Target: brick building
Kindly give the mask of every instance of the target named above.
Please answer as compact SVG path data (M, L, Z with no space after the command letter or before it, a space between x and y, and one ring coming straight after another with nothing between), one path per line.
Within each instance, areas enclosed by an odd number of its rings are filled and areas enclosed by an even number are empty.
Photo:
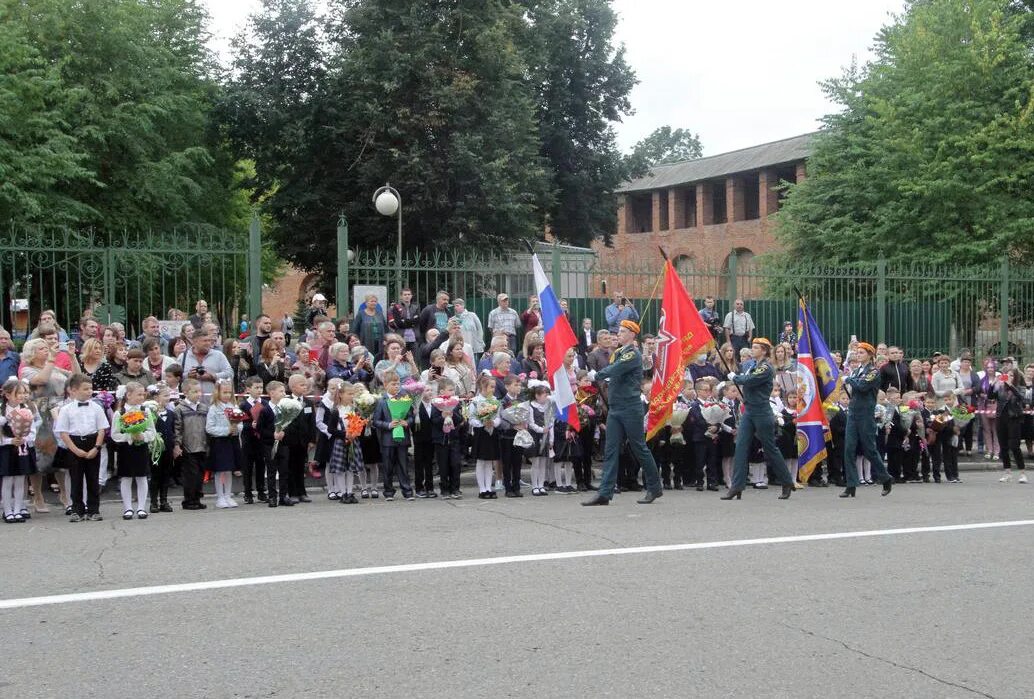
M666 250L680 272L687 275L700 268L728 268L730 254L735 253L740 263L774 248L776 244L769 216L778 210L781 194L777 189L782 181L797 183L805 178L805 164L814 134L806 134L722 154L657 166L644 177L630 181L618 190L618 225L612 248L605 247L601 240L593 245L604 267L613 261L617 267L642 262L645 256L655 256L658 244ZM708 293L722 293L719 288Z

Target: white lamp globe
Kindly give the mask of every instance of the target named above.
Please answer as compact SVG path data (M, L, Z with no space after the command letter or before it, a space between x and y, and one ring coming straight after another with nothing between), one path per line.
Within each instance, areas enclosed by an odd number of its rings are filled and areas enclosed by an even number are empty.
M383 191L375 198L375 209L381 214L387 216L393 216L398 210L399 206L399 202L396 196L389 191Z

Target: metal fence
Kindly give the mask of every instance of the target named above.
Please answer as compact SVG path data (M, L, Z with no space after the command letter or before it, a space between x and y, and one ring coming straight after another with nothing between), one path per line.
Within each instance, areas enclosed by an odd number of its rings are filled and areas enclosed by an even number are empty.
M779 269L754 260L740 264L733 256L726 268L676 266L687 288L700 306L704 296L714 296L719 313L729 312L736 298L743 298L760 334L776 339L785 321L797 322L797 289L805 295L831 347L845 348L852 334L870 341L901 345L909 357L928 357L935 351L955 353L966 346L980 356L1009 354L1034 359L1034 268L1011 265L1006 259L990 267L891 267L884 261L840 267L820 266ZM393 251L360 249L342 269L345 285L381 285L394 297L399 281L413 290L415 299L427 303L440 288L465 299L468 308L486 318L499 292L509 293L514 307L522 311L534 289L529 253L496 255L461 250L431 254L408 253L398 265ZM663 263L656 251L644 250L644 259L633 265L617 265L602 259L590 250L541 245L538 252L556 293L567 301L575 331L583 318L591 318L595 328L605 327L604 310L614 293L622 293L633 301L643 315L644 331L655 332L660 304L658 284Z
M141 320L151 314L165 320L171 307L191 313L198 298L207 300L214 318L228 331L236 327L239 316L249 304L258 306L249 291L260 263L258 251L260 233L255 222L250 233L225 231L206 226L188 226L161 233L152 232L105 234L91 230L79 231L55 227L12 227L0 233L0 326L19 332L33 329L42 310L53 309L60 324L73 325L88 307L102 323L117 321L124 323L129 333L139 333Z

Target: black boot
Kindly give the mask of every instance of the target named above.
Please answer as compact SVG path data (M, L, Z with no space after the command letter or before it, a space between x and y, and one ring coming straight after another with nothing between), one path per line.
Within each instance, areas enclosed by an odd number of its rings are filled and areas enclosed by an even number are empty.
M844 491L838 496L841 498L851 498L855 497L856 487L846 487Z
M720 498L722 500L726 500L741 499L742 493L742 489L736 490L730 489L725 495Z
M894 482L893 478L888 478L883 484L883 489L881 495L884 496L890 494Z
M782 484L782 490L781 494L778 499L789 499L794 489L794 484Z

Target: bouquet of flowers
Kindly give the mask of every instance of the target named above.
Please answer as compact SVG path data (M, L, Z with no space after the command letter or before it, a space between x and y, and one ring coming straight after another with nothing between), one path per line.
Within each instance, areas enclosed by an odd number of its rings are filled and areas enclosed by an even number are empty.
M11 429L13 437L24 439L28 436L31 430L34 419L34 414L30 409L22 407L17 407L9 410L6 416L7 422ZM28 455L28 445L23 441L18 450L19 455Z
M350 442L362 435L367 424L367 420L363 418L353 411L345 415L343 419L345 427L346 440Z
M531 417L530 408L522 404L512 406L502 412L502 417L508 422L514 425L525 425L530 421ZM525 449L534 445L534 440L529 431L525 428L518 428L514 437L514 447L521 449Z
M685 421L688 417L690 412L687 407L677 406L673 408L668 424L673 428L677 427L681 428ZM674 429L670 441L671 444L686 444L684 435L681 431L675 432Z
M827 420L831 420L842 410L841 406L837 403L833 402L834 403L823 403L822 407L827 418Z
M249 415L238 408L238 407L234 406L223 409L226 417L231 424L236 424L246 422L251 419Z
M376 394L365 391L355 397L354 401L355 407L360 416L367 419L371 418L375 409L377 403L380 398L380 394Z
M165 443L163 437L156 430L155 435L155 439L149 443L149 451L153 465L158 465L165 450ZM142 403L142 408L148 415L153 426L159 410L161 409L157 402L153 400L149 400Z
M919 417L919 406L917 401L911 401L906 404L899 405L897 409L902 421L902 427L907 431L911 426Z
M273 406L274 418L274 432L281 432L292 423L295 418L302 413L303 407L302 403L298 399L284 397L277 405ZM272 457L275 457L280 441L275 440L272 449Z
M495 419L500 409L500 405L499 401L493 398L484 398L475 406L475 417L484 427L487 432L491 433L493 429L490 422Z
M930 427L933 432L939 432L943 430L952 419L951 414L942 412L935 415L931 421Z
M951 409L951 416L954 420L957 426L962 430L968 423L974 419L975 415L975 408L967 405L957 405Z
M400 394L397 398L387 398L387 406L392 419L398 421L405 420L411 409L413 404L412 398L407 395ZM402 425L392 428L392 436L394 441L399 442L405 440L405 427Z
M408 379L401 387L401 392L409 396L414 399L417 399L421 397L426 388L425 384L419 381L412 379Z
M431 402L433 407L439 410L443 416L443 433L447 434L451 432L454 427L453 412L460 402L458 397L452 396L448 397L440 397L434 398Z
M93 399L99 403L106 410L110 410L114 404L115 400L115 396L108 391L103 390L93 392Z
M583 426L588 425L592 419L596 418L596 412L592 407L584 403L578 403L577 408L578 417L580 422Z

